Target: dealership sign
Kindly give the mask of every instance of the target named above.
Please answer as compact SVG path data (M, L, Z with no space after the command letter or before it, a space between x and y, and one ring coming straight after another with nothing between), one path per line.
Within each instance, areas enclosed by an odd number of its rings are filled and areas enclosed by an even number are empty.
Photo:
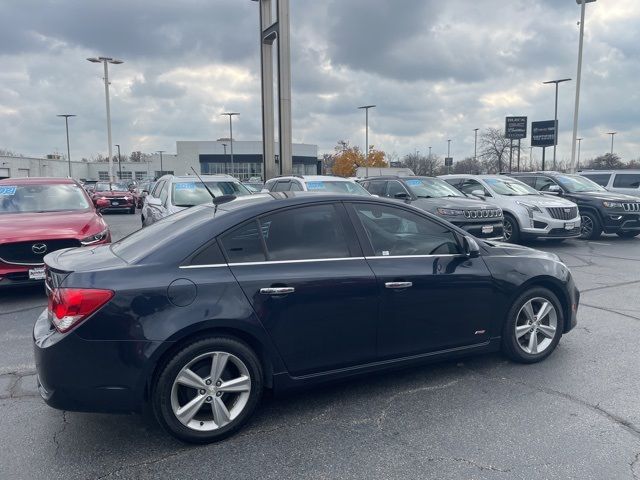
M515 117L506 117L505 126L505 138L512 140L518 140L523 139L527 137L527 127L528 121L527 117L523 116L519 116Z
M531 146L544 147L553 146L555 142L557 127L557 122L553 120L544 121L532 122L532 133Z

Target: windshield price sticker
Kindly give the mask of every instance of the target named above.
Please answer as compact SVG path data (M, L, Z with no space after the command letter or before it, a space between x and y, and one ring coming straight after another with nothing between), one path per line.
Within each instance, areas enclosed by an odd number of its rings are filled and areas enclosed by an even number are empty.
M14 196L17 190L17 186L0 186L0 196Z
M307 189L310 190L324 190L325 188L324 182L319 181L315 181L313 182L308 182L307 185Z
M407 185L412 186L420 186L422 185L422 181L421 180L413 179L411 180L407 180L406 183Z
M195 183L176 183L175 185L175 189L176 191L185 190L195 190L196 186L195 187Z

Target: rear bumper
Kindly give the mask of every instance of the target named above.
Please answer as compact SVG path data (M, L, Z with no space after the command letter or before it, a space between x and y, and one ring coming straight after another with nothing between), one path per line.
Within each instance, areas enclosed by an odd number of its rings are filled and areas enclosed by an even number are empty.
M45 310L37 320L33 331L34 353L37 372L38 389L43 400L50 406L57 409L73 411L113 413L128 413L141 411L143 405L145 386L144 376L148 353L158 347L159 342L115 341L90 341L84 340L74 333L61 334L51 327Z

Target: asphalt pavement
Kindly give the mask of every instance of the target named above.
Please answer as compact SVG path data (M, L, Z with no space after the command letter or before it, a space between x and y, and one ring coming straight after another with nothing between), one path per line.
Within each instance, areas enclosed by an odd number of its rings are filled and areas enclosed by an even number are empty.
M56 411L45 405L36 392L30 328L46 303L43 287L0 292L0 479L101 479L105 478L256 479L397 479L640 479L640 239L625 240L606 235L596 242L568 241L561 244L536 243L530 246L557 253L571 269L582 293L578 327L563 338L552 356L540 364L525 366L512 363L500 355L488 355L373 376L277 398L266 397L253 420L239 434L221 443L199 447L182 444L165 435L151 419L138 416L84 414ZM139 228L139 215L105 215L116 239Z

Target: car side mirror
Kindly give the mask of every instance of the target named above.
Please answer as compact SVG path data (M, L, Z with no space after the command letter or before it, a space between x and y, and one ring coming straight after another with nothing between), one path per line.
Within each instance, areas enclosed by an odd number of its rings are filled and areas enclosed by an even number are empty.
M473 195L477 197L483 198L484 200L485 196L486 196L484 191L482 190L474 190L470 193Z
M409 195L405 192L399 192L401 193L396 193L394 196L394 198L399 199L401 199L405 200L409 199Z
M464 255L469 258L475 258L479 256L480 252L480 248L478 244L474 238L469 236L463 236L462 241Z
M162 201L158 198L152 197L148 197L146 201L147 201L147 204L151 206L158 207L162 206Z
M562 189L557 185L551 185L545 193L548 193L554 195L561 195L562 193Z

